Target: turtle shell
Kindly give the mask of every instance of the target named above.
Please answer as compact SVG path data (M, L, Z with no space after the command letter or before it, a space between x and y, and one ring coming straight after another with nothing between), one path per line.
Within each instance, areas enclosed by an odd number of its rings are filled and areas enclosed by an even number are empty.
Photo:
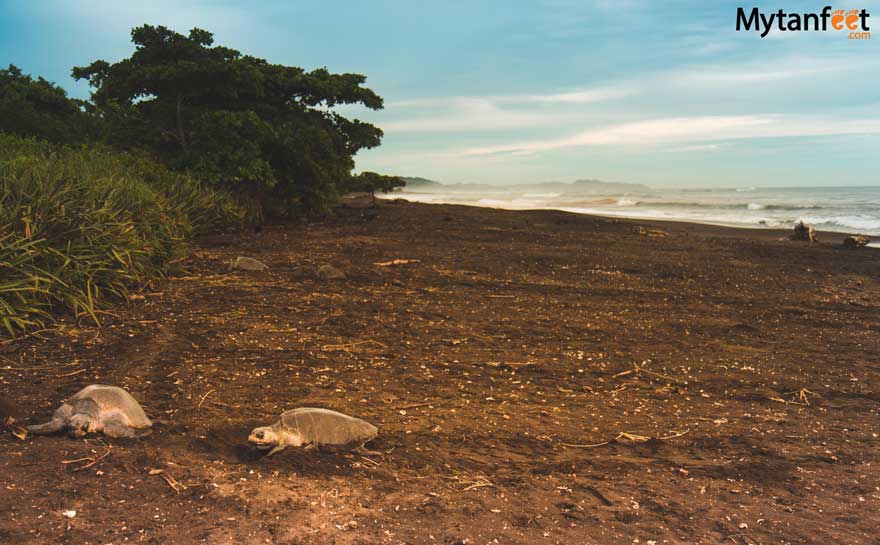
M69 398L66 403L70 405L75 405L77 401L88 399L97 404L102 413L116 412L121 414L128 420L126 424L134 428L145 428L153 425L138 402L125 390L116 386L98 385L91 385L84 388Z
M312 443L316 445L341 446L356 444L362 444L376 437L378 431L377 427L363 420L327 409L306 407L289 410L281 414L280 425L289 430L298 432L307 443Z

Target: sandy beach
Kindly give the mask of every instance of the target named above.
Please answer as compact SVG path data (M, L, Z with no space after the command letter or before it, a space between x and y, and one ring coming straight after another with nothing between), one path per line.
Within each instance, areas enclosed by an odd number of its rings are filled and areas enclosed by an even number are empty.
M0 345L0 374L17 422L0 435L0 543L309 544L876 544L880 473L880 392L880 249L843 250L839 235L821 233L819 245L787 241L783 232L601 218L550 211L516 211L383 200L379 209L343 209L320 223L266 227L261 233L215 236L200 241L174 275L134 295L130 307L103 314L103 327L69 321L36 337ZM15 438L14 425L45 420L64 398L91 382L128 387L156 424L151 436L135 440L71 439L64 436ZM285 451L269 459L246 445L247 431L296 406L322 406L358 416L380 428L373 455ZM226 263L243 254L265 262L269 272L230 272ZM347 280L320 280L315 270L327 262L345 271Z

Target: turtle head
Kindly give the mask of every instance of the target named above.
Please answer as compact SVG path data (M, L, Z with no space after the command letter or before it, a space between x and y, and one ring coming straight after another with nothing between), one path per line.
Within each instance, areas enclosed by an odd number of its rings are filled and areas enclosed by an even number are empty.
M96 430L96 422L94 418L86 414L75 414L69 418L68 427L69 434L74 437L82 437Z
M275 429L271 427L257 427L252 430L248 438L248 442L260 449L268 449L278 445L278 440Z

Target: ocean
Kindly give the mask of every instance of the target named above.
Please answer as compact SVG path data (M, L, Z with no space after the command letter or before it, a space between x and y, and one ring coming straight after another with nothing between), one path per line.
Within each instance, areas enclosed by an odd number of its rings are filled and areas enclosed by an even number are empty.
M801 219L821 230L880 236L880 187L796 188L762 188L750 187L723 189L657 189L637 186L618 190L611 183L606 187L592 187L588 184L555 184L548 184L548 191L542 191L540 185L496 187L485 185L451 185L435 184L407 187L391 196L424 203L460 204L509 209L554 209L578 213L631 218L681 221L751 228L791 228Z

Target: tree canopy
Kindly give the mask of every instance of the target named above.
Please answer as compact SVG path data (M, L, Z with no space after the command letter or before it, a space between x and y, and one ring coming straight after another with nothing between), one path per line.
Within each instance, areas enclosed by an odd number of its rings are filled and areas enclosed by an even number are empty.
M15 65L9 65L8 69L0 69L0 131L21 136L31 136L57 143L67 143L80 142L94 136L97 128L95 120L85 111L87 106L85 102L69 98L64 90L41 77L34 79Z
M366 171L352 177L350 182L345 188L350 191L363 191L373 194L377 191L381 191L384 193L389 193L395 189L406 185L406 181L397 176L392 176L384 175L368 171Z
M108 140L117 147L144 147L173 168L186 171L206 182L249 193L259 199L269 212L286 211L293 208L321 209L349 185L356 152L380 145L382 131L373 125L340 115L332 109L338 105L359 104L371 109L382 109L382 99L364 84L366 77L357 73L334 74L323 68L311 71L271 63L213 43L213 34L197 28L184 35L162 26L143 25L132 30L133 55L114 64L101 60L73 69L74 78L87 80L93 88L92 101L104 124Z

